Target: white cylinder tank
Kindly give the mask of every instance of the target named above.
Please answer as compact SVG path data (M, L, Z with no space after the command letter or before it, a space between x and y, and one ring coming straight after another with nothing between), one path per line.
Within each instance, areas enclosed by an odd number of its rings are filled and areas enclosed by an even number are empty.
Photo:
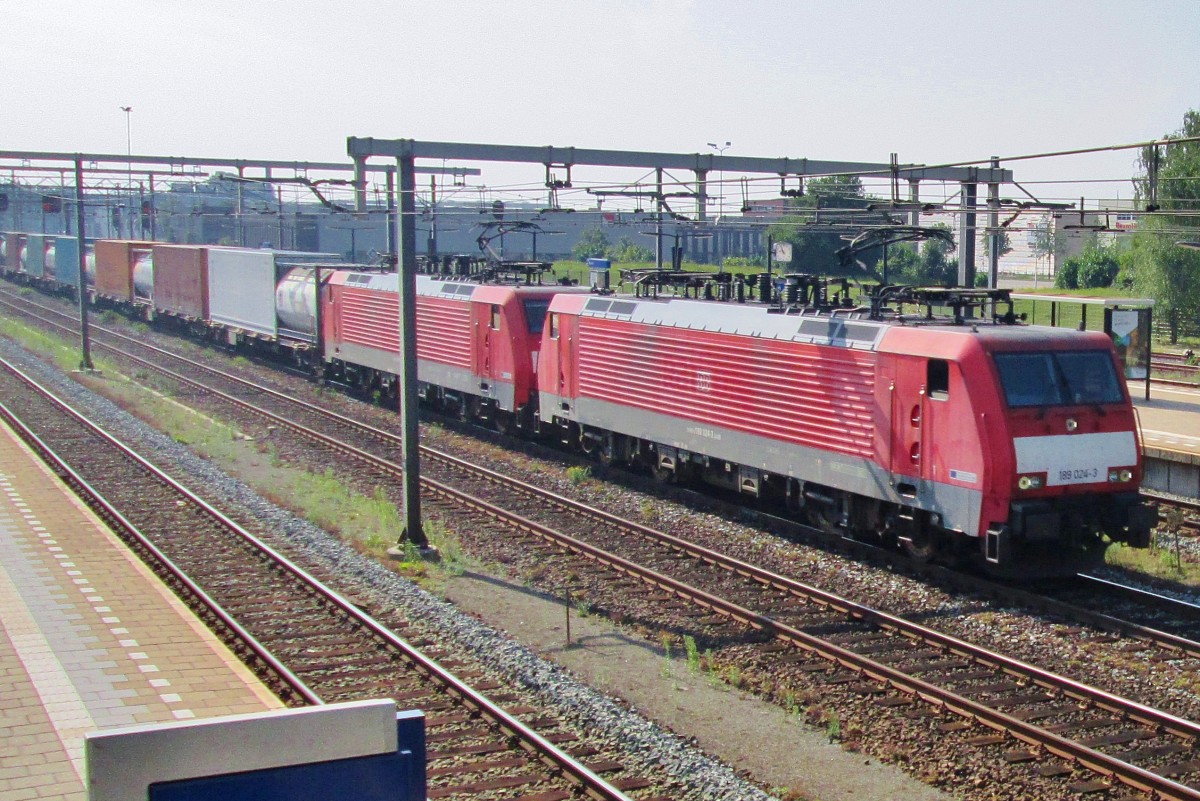
M133 275L135 292L135 297L147 299L153 299L154 273L153 256L151 251L138 251L134 257Z
M316 298L313 267L297 266L287 271L276 285L275 302L277 316L281 327L303 334L312 335L316 334Z

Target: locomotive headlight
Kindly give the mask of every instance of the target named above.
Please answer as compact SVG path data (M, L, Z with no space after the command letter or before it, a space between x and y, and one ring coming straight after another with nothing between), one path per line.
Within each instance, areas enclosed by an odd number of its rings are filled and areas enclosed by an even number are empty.
M1128 482L1132 480L1133 474L1130 469L1124 469L1119 471L1115 470L1109 470L1109 482Z
M1019 477L1017 484L1019 489L1024 490L1038 489L1043 486L1043 481L1040 476L1028 475Z
M1120 472L1120 480L1123 482L1127 482L1132 480L1133 476L1133 472L1129 469L1125 469Z

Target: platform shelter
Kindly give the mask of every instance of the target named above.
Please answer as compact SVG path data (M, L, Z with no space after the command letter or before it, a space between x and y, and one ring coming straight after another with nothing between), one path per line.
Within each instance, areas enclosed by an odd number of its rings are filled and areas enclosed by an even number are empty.
M1113 339L1127 382L1143 381L1146 400L1150 398L1151 329L1154 300L1141 298L1012 293L1011 298L1018 303L1027 302L1030 306L1028 322L1034 324L1074 327L1080 330L1102 330ZM1089 322L1089 307L1094 310Z

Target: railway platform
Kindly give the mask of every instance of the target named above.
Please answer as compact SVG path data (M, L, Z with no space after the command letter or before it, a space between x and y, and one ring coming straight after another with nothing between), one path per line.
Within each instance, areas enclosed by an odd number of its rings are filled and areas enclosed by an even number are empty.
M1190 498L1200 498L1200 388L1178 387L1153 383L1148 401L1139 393L1134 393L1134 403L1139 415L1146 468L1143 484L1145 488Z
M49 798L86 799L83 734L101 729L282 709L282 705L225 647L6 426L0 422L0 732L0 801Z

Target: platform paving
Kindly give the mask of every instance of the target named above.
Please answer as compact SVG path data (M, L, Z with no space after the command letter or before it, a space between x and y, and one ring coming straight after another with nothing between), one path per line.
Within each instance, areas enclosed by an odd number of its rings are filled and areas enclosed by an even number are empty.
M86 799L82 736L89 731L136 724L177 721L282 708L281 704L35 455L0 423L0 801L53 798Z

